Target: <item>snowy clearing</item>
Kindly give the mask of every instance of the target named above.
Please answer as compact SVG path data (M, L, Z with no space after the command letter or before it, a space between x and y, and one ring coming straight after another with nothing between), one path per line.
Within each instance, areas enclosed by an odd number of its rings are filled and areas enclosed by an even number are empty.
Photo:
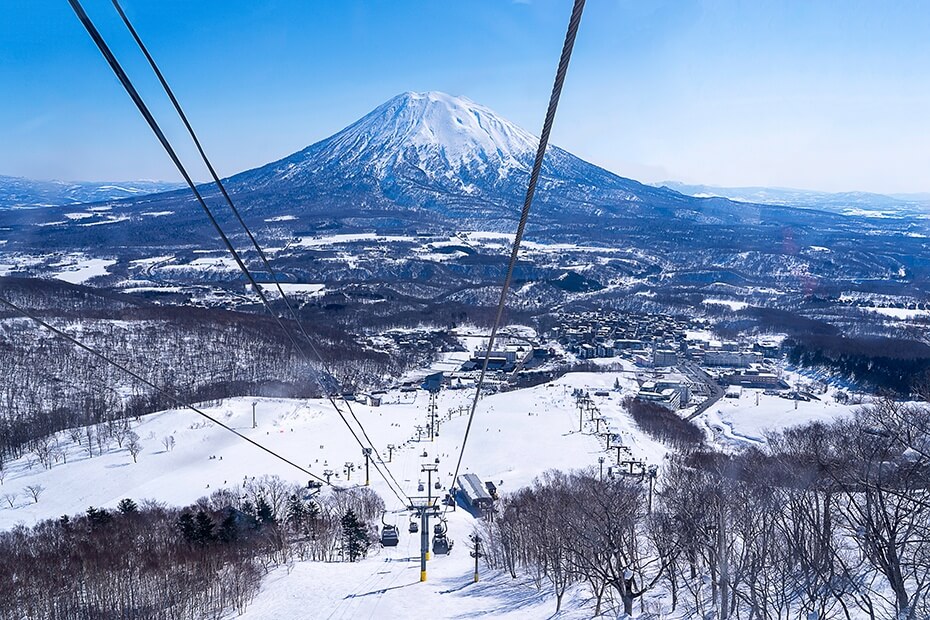
M744 309L749 305L748 303L734 300L718 299L712 299L708 298L703 300L702 304L708 305L708 304L728 306L731 310L736 311Z
M325 284L299 283L279 283L280 287L284 291L285 295L303 296L308 297L320 294L325 288ZM260 284L263 291L274 295L278 295L278 285L272 283L268 284Z
M93 278L108 275L107 268L117 263L117 260L107 259L85 259L61 271L51 274L54 278L74 284L82 284Z

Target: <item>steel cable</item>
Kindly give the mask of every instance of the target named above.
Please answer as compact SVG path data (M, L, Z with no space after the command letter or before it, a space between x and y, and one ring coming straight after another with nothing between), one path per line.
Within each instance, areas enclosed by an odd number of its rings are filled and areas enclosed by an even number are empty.
M575 0L568 26L537 150L525 198L497 308L495 320L490 335L470 411L452 482L456 483L484 381L495 339L501 322L521 243L535 193L557 108L586 0Z

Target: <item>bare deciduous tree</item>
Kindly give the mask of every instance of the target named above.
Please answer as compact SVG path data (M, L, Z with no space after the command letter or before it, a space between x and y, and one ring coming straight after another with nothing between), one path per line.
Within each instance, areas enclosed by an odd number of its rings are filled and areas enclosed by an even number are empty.
M33 498L34 503L38 503L40 497L46 488L42 485L36 484L25 486L25 489L29 495Z
M131 455L134 463L136 463L138 456L142 451L143 447L139 438L135 432L130 431L126 437L126 445L127 449Z

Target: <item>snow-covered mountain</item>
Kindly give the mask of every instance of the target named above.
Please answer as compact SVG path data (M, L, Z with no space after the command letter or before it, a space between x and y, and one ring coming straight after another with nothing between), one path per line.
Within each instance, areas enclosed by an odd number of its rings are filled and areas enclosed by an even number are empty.
M336 134L270 164L229 177L225 183L249 223L267 240L275 239L286 245L295 239L338 233L375 232L398 235L447 233L464 230L512 233L521 208L538 140L532 134L471 100L436 92L406 93L396 96ZM843 214L821 210L735 202L725 197L690 197L665 187L653 187L623 178L550 144L533 208L530 234L540 240L617 244L694 268L735 264L745 267L744 252L777 257L750 268L760 276L792 268L781 256L794 246L841 247L878 254L854 258L856 265L897 264L893 259L878 258L890 249L901 252L901 243L918 244L930 231L920 218L867 218L860 213ZM194 249L216 245L215 233L188 190L181 190L112 201L88 210L75 206L9 210L3 215L7 230L0 238L6 251L88 251L124 256L130 248ZM201 189L233 236L238 230L216 189L206 184ZM851 268L843 257L834 254L817 257L830 272ZM862 277L874 277L869 268L855 272ZM784 244L785 230L791 230L792 244Z
M406 92L391 99L340 132L274 163L231 177L230 184L236 191L260 194L270 191L283 192L307 201L328 202L334 197L355 199L353 203L389 205L428 210L444 216L470 217L519 211L539 138L471 100L438 92ZM645 186L588 163L552 145L546 155L538 199L542 210L547 203L564 207L566 202L580 209L614 208L624 203L646 201L665 203L681 198L676 192Z
M141 180L124 182L79 182L43 181L24 178L0 175L0 209L54 206L115 200L168 191L182 187L180 183Z
M489 109L467 99L436 92L419 93L407 92L389 100L355 123L328 139L314 145L272 166L282 179L292 178L302 173L313 174L321 172L329 164L335 162L355 170L354 176L369 174L383 180L397 173L398 169L407 166L414 166L433 179L455 175L472 176L492 171L502 179L514 171L527 171L526 158L535 151L539 139L502 118Z

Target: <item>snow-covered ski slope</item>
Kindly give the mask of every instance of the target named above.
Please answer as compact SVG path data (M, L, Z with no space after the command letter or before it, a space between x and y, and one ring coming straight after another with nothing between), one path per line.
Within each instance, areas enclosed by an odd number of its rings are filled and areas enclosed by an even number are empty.
M419 583L419 536L407 534L408 513L372 467L371 484L388 505L387 521L397 523L402 537L398 548L376 549L361 563L300 563L271 571L244 618L458 618L473 617L538 618L551 616L555 606L546 589L540 591L522 579L485 571L480 583L472 584L473 559L469 557L468 538L477 520L461 507L448 513L449 533L455 544L449 556L435 556L429 561L427 583ZM84 511L88 506L114 507L121 498L152 499L176 505L189 504L219 488L242 483L246 477L274 474L305 485L306 476L186 409L153 413L132 425L145 447L135 464L127 450L113 446L102 455L91 458L63 432L57 437L67 450L69 459L46 470L29 455L10 464L0 494L15 494L14 507L0 503L0 528ZM615 462L617 450L605 450L605 441L585 415L584 430L578 433L579 414L571 391L579 387L591 393L610 431L618 435L633 457L661 464L668 449L639 431L619 402L636 388L634 368L619 372L575 373L538 387L489 395L481 399L461 469L494 482L503 493L521 488L547 469L598 468L598 457L605 457L605 467ZM341 486L364 483L364 462L361 450L328 401L314 400L234 398L205 409L208 413L321 476L327 468L339 473L332 481ZM463 408L469 405L474 391L444 389L439 395L440 432L436 441L417 440L416 425L427 425L428 393L388 391L379 408L353 402L352 407L385 460L389 443L399 446L388 465L407 495L417 496L421 464L439 460L440 495L448 488L467 421ZM789 401L760 394L760 404L749 390L738 400L724 399L701 417L721 444L755 440L763 427L777 428L817 417L835 417L851 410L829 401L802 404L797 413ZM591 613L580 588L565 596L563 618L585 618ZM37 483L45 488L36 504L24 489ZM175 447L168 452L161 442L167 435L175 437ZM342 468L348 460L356 465L348 482ZM252 429L252 402L256 403L258 427Z
M10 469L0 493L17 493L16 509L0 508L0 528L86 510L87 506L112 507L122 498L153 499L182 506L219 488L241 483L245 477L273 474L305 484L307 476L186 409L150 414L132 426L145 448L135 464L127 450L112 445L104 455L91 458L63 432L57 437L68 453L67 463L59 463L46 471L31 454L6 466ZM539 387L485 396L480 402L461 470L475 472L483 479L495 481L503 492L521 487L549 468L569 469L596 466L598 456L613 456L617 451L605 452L603 439L594 433L595 425L587 421L583 433L578 433L578 411L571 393L575 387L607 391L618 378L630 394L634 380L629 373L578 373ZM359 446L328 401L260 398L234 398L203 410L211 415L322 477L327 467L337 472L332 481L340 485L363 483L364 460ZM467 421L466 410L474 390L443 390L438 397L440 428L437 441L417 440L416 425L427 426L428 392L387 392L380 408L352 402L352 408L384 459L388 458L387 444L400 446L388 465L408 495L416 495L420 464L440 458L439 480L448 489ZM621 393L611 392L611 397L597 397L615 432L622 433L635 456L659 463L667 449L639 432L619 405ZM371 484L385 499L390 510L403 508L372 467ZM36 504L25 495L25 486L40 484L46 489ZM175 437L175 447L168 452L160 441L168 435ZM348 482L342 468L347 461L356 463ZM256 402L257 428L252 429L252 403Z

